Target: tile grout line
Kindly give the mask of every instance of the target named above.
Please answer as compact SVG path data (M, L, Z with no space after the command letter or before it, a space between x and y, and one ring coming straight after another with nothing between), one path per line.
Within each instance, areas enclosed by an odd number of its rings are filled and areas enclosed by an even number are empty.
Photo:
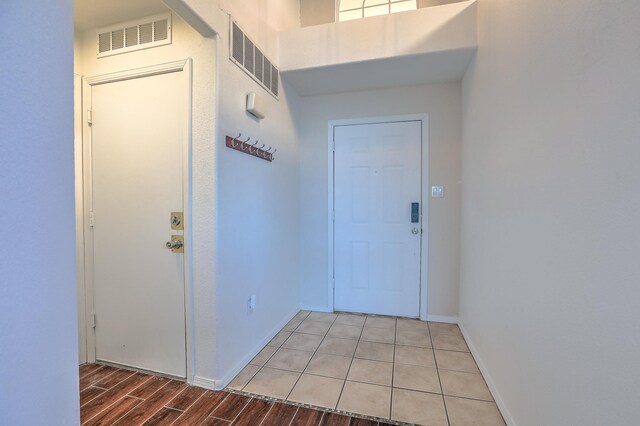
M273 409L275 405L275 403L270 403L270 405L269 409L265 414L262 420L257 426L261 426L265 421L267 418L269 414Z
M429 334L429 338L431 343L432 348L431 348L433 355L434 359L434 363L436 367L436 374L437 372L440 387L443 405L445 410L445 414L447 419L447 422L450 426L451 424L448 413L446 402L444 395L444 389L443 389L436 357L435 352L431 330L429 322L427 322Z
M85 421L81 423L84 424L97 417L98 415L118 404L124 400L124 398L128 396L128 394L126 394L119 398L114 402L106 407L105 407L97 413L91 417L85 420ZM132 390L132 391L143 385L145 383L150 380L152 376L148 376L148 378L141 383ZM131 377L137 373L133 373L133 374L127 377L127 379Z
M288 339L299 327L307 318L311 312L308 312L304 319L294 328L294 331L290 332L290 335L279 345L271 356L267 359L263 365L259 366L259 368L256 372L247 382L240 390L243 391L249 384L266 366L266 365L275 355L282 347L282 346ZM270 345L267 343L264 348L261 349L260 352ZM276 335L283 331L283 329L281 329ZM299 311L297 315L303 311ZM251 360L248 365L252 365L254 364L250 364ZM289 370L281 370L284 371L291 371ZM274 368L272 367L266 367L269 368Z
M391 389L391 393L389 411L389 419L392 419L393 400L394 394L394 382L395 376L396 356L397 337L398 329L398 322L396 317L395 321L394 338L393 350L392 367Z
M187 413L188 409L194 406L199 400L203 398L206 393L207 392L202 392L204 393L197 398L189 405L184 409L180 415L174 421L169 424L169 426L173 425L186 413ZM226 397L221 400L220 402L214 409L224 401L227 399L228 395L230 395L228 392ZM167 407L165 408L169 408L171 407ZM209 417L209 415L206 416ZM176 397L178 396L177 394Z
M335 323L339 315L335 315L337 316L332 320L331 324L327 330L327 332L323 335L321 340L319 344L316 348L306 365L305 367L300 374L294 385L289 392L284 400L288 401L291 394L297 385L301 378L304 373L308 367L311 361L314 357L316 354L318 349L322 344L326 338L331 328ZM306 320L309 316L310 314L304 319ZM337 401L336 404L337 406Z
M255 401L255 398L249 398L249 399L238 413L230 422L230 424L233 424L238 418L242 413L249 405L252 401ZM213 417L212 415L216 408L218 408L222 403L222 401L217 405L215 406L207 416L208 417ZM226 396L225 398L223 401L226 400ZM266 418L266 413L265 416ZM223 420L225 419L220 419Z
M354 349L354 353L352 354L350 363L346 373L340 393L338 397L338 400L336 404L336 411L338 408L338 406L342 396L351 367L355 358L355 354L360 343L361 339L368 316L364 314L365 321L363 322L361 331L359 336L356 342L356 348ZM351 419L349 422L351 423Z

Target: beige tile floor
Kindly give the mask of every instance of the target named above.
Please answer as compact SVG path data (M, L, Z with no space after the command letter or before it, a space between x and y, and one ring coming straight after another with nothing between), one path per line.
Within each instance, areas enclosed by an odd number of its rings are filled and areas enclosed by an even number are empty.
M503 419L457 325L390 317L301 311L268 344L232 381L228 388L239 391L394 421L427 425L448 425L452 426L473 425L504 425Z

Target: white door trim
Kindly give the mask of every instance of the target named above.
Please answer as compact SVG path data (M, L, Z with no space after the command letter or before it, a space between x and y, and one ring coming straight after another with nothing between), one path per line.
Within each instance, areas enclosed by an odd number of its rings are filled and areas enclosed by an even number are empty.
M422 139L421 143L422 151L421 165L422 185L421 203L422 207L422 222L421 254L420 263L421 267L420 278L420 320L427 321L428 258L429 216L429 199L428 195L429 181L429 119L428 114L415 114L411 115L388 116L352 119L331 120L328 124L328 142L327 146L328 158L328 252L327 279L328 311L334 312L334 304L335 272L334 258L335 246L334 223L335 216L334 211L334 176L335 172L334 145L334 127L342 126L413 121L420 121L422 129Z
M83 282L77 284L84 287L86 312L85 317L87 363L96 361L96 344L93 326L94 296L93 277L92 235L89 231L89 220L91 185L91 128L88 122L89 118L88 112L91 107L91 86L175 72L182 72L182 84L187 94L186 98L185 131L183 139L183 187L184 233L185 237L184 254L185 335L186 367L187 381L193 384L194 374L194 346L192 292L192 264L191 195L192 111L192 58L188 59L101 75L83 78L82 103L82 173L83 187L76 195L78 202L83 204L82 216L76 219L84 222L84 232L83 249L78 262L79 267L84 266Z

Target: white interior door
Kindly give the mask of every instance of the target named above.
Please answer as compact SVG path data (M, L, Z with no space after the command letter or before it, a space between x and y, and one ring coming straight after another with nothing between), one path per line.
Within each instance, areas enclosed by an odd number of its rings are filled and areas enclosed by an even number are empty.
M171 231L170 213L183 211L183 153L187 108L187 95L180 71L91 86L92 125L91 130L91 207L94 224L91 228L95 325L95 341L96 359L182 377L186 376L185 311L183 254L173 252L165 247L166 242L181 231Z
M419 317L420 301L420 277L421 205L418 206L418 216L412 218L412 203L421 203L421 121L339 126L334 127L335 152L334 157L334 248L335 288L334 305L336 310L412 317Z

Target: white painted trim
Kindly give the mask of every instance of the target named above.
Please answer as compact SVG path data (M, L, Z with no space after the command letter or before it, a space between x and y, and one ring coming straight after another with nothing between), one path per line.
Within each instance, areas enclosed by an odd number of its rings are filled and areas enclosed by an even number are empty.
M216 387L218 381L198 376L194 376L193 380L188 383L191 384L191 385L211 390L220 389Z
M249 351L245 357L241 359L238 363L221 378L216 380L206 379L206 380L215 382L215 390L220 390L225 388L242 369L246 367L253 358L274 338L276 334L282 330L290 320L294 318L299 311L297 307L295 310L288 315L281 321L260 341Z
M89 230L88 212L92 210L92 195L91 144L91 128L88 124L88 111L91 107L91 86L175 72L183 72L183 83L187 94L186 101L185 133L183 143L183 195L185 248L184 255L185 319L186 378L190 384L195 381L195 352L193 311L192 252L191 208L192 154L192 58L91 77L83 78L82 108L83 132L82 143L83 187L77 196L83 202L84 239L82 243L84 248L83 253L84 272L83 281L85 292L85 326L87 338L87 362L96 362L95 335L92 325L92 316L94 304L93 269L93 247L92 234Z
M74 73L74 167L75 189L76 198L75 202L76 230L76 280L78 303L78 326L79 364L87 363L87 338L86 315L86 303L84 279L85 270L84 265L84 226L83 173L82 136L83 132L82 95L82 76Z
M458 325L470 350L476 362L494 399L507 425L508 426L517 426L513 418L495 384L491 376L489 371L482 360L469 334L463 325L459 323Z
M431 315L427 315L427 321L433 322L446 323L454 324L458 324L459 318L456 316L451 316Z
M183 71L190 61L190 59L186 59L177 61L138 68L84 78L89 86L91 86L143 77L148 77L161 74Z
M422 153L421 182L421 199L422 211L421 224L423 231L421 242L421 249L420 262L421 266L420 277L420 319L426 322L427 318L428 263L429 217L429 198L428 194L429 182L429 114L412 114L408 115L373 117L364 118L332 120L328 122L328 142L327 146L328 156L328 234L328 267L327 271L328 293L328 306L326 312L332 312L334 308L334 209L334 174L335 166L333 145L334 141L334 128L338 126L415 121L420 121L422 125L422 134L421 149Z
M306 311L324 312L328 312L329 313L334 311L333 308L330 308L326 306L317 306L303 305L299 308Z

